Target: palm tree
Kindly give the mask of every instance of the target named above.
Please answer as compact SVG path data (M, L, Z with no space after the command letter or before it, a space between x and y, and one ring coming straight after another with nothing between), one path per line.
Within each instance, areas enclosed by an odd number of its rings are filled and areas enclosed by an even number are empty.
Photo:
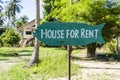
M0 12L0 25L1 27L4 23L3 13Z
M39 62L39 43L36 37L35 39L34 50L31 58L27 65L28 66L32 66L34 64ZM36 0L36 15L35 24L35 28L37 28L37 26L38 26L40 22L39 23L40 19L40 3L39 5L40 1L38 0Z
M28 19L30 19L28 17L24 15L24 16L21 17L16 20L15 19L14 25L15 23L16 31L21 35L23 35L23 30L21 29L23 26L24 25L27 23L28 23Z
M11 22L9 23L12 27L14 24L14 22L16 18L16 13L20 13L20 11L22 7L19 3L22 1L20 0L11 0L6 2L7 4L5 7L5 15L8 20L8 22Z
M0 13L3 8L1 5L1 2L3 5L3 1L1 0L0 1Z
M4 22L2 10L3 10L2 3L3 5L3 1L1 0L0 1L0 26L3 25Z
M24 15L24 16L21 17L16 20L15 21L14 23L17 29L21 28L23 25L27 23L29 18L28 17Z
M18 19L24 24L26 24L28 22L29 18L25 15L23 16L22 16Z

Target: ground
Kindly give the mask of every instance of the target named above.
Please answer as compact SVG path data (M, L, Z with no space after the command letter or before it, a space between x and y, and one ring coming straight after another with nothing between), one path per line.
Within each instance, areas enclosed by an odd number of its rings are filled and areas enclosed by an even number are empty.
M120 62L114 61L101 61L88 58L86 58L86 53L85 55L86 50L84 50L86 49L82 50L82 54L79 54L72 56L72 62L79 65L79 73L77 75L73 75L72 78L72 80L120 80ZM7 70L12 66L18 63L22 60L26 59L29 56L25 57L27 56L21 56L21 57L8 60L0 60L0 72L5 71L3 70ZM54 78L48 80L67 80L67 77L64 77L60 78Z
M91 60L87 61L87 60L83 58L86 58L82 56L82 59L80 60L75 60L74 63L80 65L81 70L80 74L81 72L81 75L74 76L73 79L74 80L74 79L77 80L75 79L81 80L82 77L82 80L120 80L120 63L118 62L103 62Z
M72 79L73 80L120 80L120 62L114 61L100 61L89 58L86 58L86 53L85 55L86 50L82 50L82 53L84 54L77 54L72 61L76 64L78 64L80 66L80 70L78 75L75 75L71 77ZM58 78L56 79L49 79L52 80L67 80L67 78ZM101 50L96 50L99 52L97 53L101 52ZM75 58L76 56L76 60ZM102 51L103 53L103 50Z

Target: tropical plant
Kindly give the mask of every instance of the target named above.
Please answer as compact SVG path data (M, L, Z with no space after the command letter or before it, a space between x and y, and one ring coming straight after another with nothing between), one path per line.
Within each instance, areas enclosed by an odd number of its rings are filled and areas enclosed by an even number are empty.
M0 0L0 13L2 9L3 11L3 8L1 4L2 3L3 5L3 2L4 1Z
M14 31L14 29L9 29L11 30L7 30L1 35L1 39L5 47L6 46L17 46L20 40L20 38L19 34Z
M67 0L58 0L58 1L56 0L54 4L53 5L55 6L53 10L52 9L50 13L47 17L46 15L46 22L51 17L57 20L57 21L64 22L69 22L67 21L74 22L80 22L89 24L95 26L93 25L97 25L101 23L106 23L106 24L103 30L103 37L104 37L106 41L110 41L113 38L120 28L120 27L118 27L120 21L119 16L120 18L120 3L119 5L120 0L113 0L115 1L109 0L81 0L76 3L75 1L70 8L69 1ZM89 45L88 44L87 49L88 57L90 57L95 56L96 48L96 43L93 43Z
M5 15L8 20L8 24L12 26L14 26L14 22L16 19L16 15L18 12L19 14L22 7L19 3L22 1L20 0L11 0L6 2L7 4L5 7Z
M4 23L3 12L2 13L3 7L2 6L3 2L4 1L0 0L0 25L1 27Z
M22 26L28 22L28 17L24 15L24 16L21 17L14 22L16 23L14 23L17 29L21 28Z

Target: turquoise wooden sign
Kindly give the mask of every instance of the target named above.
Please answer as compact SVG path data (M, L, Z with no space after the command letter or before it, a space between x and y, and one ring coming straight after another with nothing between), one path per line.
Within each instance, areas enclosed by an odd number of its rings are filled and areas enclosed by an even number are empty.
M56 46L60 46L65 45L63 46L70 45L77 45L75 46L80 45L86 45L90 43L96 42L105 43L105 42L102 36L102 28L104 27L105 23L94 26L92 26L82 23L65 22L46 22L48 23L44 23L37 28L33 33L36 38L48 45Z

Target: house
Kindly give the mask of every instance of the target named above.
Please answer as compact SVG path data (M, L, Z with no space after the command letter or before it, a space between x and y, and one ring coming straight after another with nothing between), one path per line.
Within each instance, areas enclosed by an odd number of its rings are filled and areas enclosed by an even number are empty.
M33 38L33 34L32 33L35 29L35 20L32 20L32 21L28 23L23 26L22 27L23 34L23 38Z
M34 39L34 37L32 33L35 29L35 20L32 20L32 21L22 26L20 30L22 31L22 39L19 44L20 47L24 47L25 45L25 44Z

